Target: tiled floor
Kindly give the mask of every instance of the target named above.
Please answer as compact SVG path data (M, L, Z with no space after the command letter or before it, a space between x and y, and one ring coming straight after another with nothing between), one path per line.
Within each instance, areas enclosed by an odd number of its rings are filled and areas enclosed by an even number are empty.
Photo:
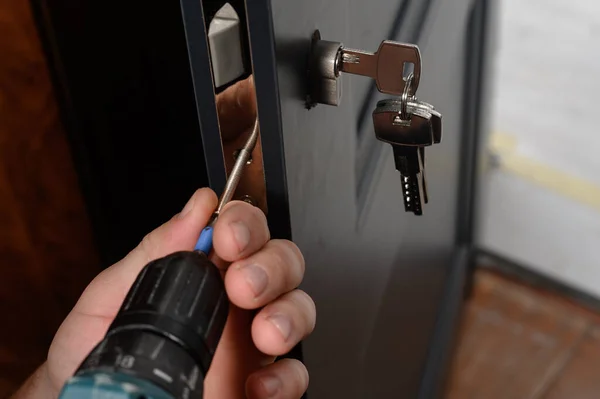
M446 399L583 399L600 398L600 316L560 297L520 283L486 270L479 270L476 275L474 294L467 304L451 372Z

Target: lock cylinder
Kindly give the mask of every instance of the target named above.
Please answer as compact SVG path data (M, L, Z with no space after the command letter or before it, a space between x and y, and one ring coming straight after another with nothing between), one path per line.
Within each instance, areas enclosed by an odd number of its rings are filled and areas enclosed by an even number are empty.
M310 89L309 98L307 102L311 104L318 103L337 106L342 96L341 80L339 79L342 54L342 43L333 41L321 40L318 29L313 35L312 47L310 52L309 69L309 75Z

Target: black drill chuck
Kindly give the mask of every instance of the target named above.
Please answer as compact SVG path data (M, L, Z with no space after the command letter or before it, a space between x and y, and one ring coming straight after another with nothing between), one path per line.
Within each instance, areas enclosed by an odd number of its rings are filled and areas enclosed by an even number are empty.
M126 374L152 382L177 398L202 398L203 383L225 325L229 308L229 304L220 271L203 253L183 251L175 253L154 261L145 266L128 293L122 306L105 337L80 366L76 375L97 371Z

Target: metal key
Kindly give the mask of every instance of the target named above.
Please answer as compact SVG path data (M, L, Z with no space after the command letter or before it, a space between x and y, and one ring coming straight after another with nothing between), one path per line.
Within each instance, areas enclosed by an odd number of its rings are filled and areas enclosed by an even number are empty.
M416 215L422 215L424 204L427 204L427 198L424 175L424 164L421 155L422 153L419 147L398 145L393 145L393 150L394 158L397 170L401 172L402 186L405 209L408 212L412 212Z
M408 101L406 109L407 118L402 119L402 105L401 100L389 99L378 101L376 110L373 113L374 130L378 139L391 144L402 143L403 145L426 146L440 143L442 139L442 133L441 114L429 104L416 100Z
M396 100L384 100L379 102L377 107L373 114L374 129L377 139L391 144L393 149L395 165L401 175L405 210L421 216L424 205L428 202L425 174L425 154L424 147L434 144L434 134L430 118L417 107L406 107L410 119L402 119L401 114L401 103Z
M409 87L407 87L400 100L385 100L378 102L377 107L373 114L374 129L377 139L392 144L396 169L401 172L405 210L421 216L424 205L428 202L427 187L425 173L425 147L440 142L442 138L441 121L441 114L430 104L419 101L413 96L408 96ZM408 86L410 86L411 81L409 76Z
M339 68L342 72L365 76L373 78L376 82L377 87L380 92L395 95L402 95L405 90L407 82L402 74L406 64L413 64L411 88L409 95L414 95L418 88L420 80L421 70L421 56L418 46L386 40L381 43L376 53L370 53L365 51L343 48L341 50L341 60Z
M442 140L442 116L440 112L436 110L432 105L416 99L414 98L408 101L407 107L407 111L411 114L420 114L429 119L432 127L433 133L434 144L439 144Z

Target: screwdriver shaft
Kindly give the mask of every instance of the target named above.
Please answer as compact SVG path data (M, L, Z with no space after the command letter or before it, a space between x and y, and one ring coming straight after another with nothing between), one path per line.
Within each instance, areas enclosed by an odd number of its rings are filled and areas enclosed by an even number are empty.
M258 141L259 129L258 119L256 119L253 128L252 132L244 146L239 152L229 177L227 180L225 188L213 216L213 224L219 214L224 206L231 200L236 190L242 175L244 168L250 159L257 142Z
M253 128L252 132L242 149L240 150L233 168L227 180L226 185L219 201L218 205L211 218L208 224L202 231L195 246L194 250L207 254L212 250L213 227L219 215L223 208L232 198L240 181L244 168L250 159L253 151L258 141L259 129L258 119L256 119Z

